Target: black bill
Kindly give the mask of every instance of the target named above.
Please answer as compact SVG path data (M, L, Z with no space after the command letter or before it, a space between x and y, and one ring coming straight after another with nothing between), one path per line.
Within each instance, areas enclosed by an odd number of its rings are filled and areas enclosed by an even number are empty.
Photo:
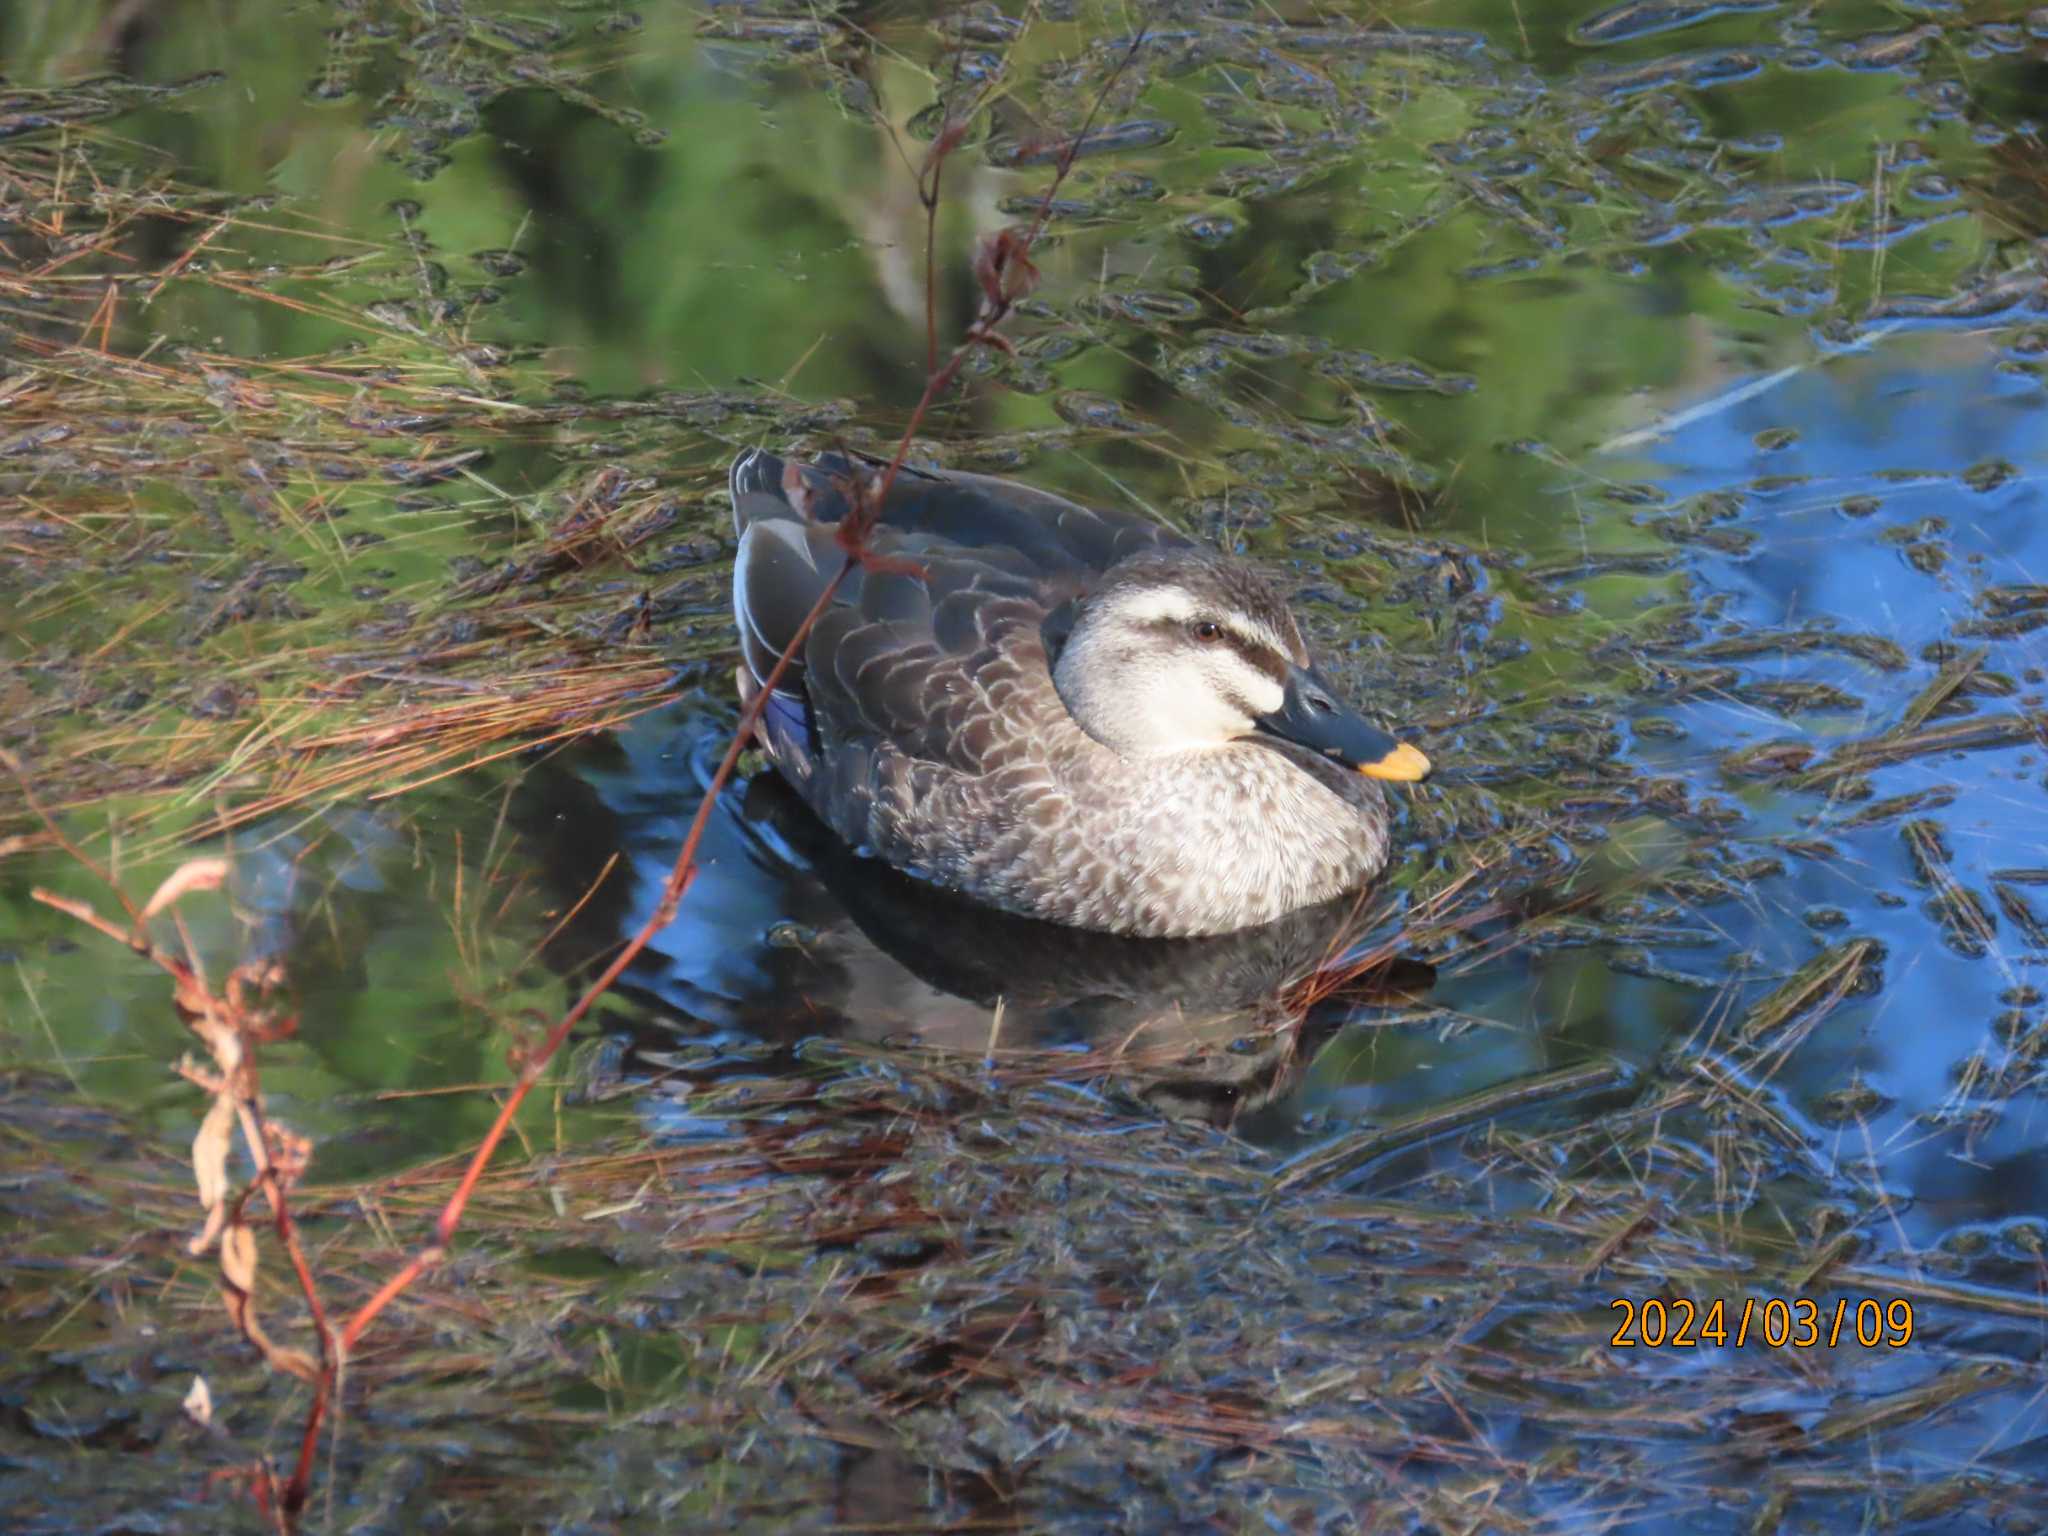
M1373 778L1404 782L1421 781L1432 768L1426 755L1374 726L1339 700L1335 691L1316 670L1296 667L1290 669L1284 703L1278 710L1258 718L1257 726L1273 735L1316 751Z

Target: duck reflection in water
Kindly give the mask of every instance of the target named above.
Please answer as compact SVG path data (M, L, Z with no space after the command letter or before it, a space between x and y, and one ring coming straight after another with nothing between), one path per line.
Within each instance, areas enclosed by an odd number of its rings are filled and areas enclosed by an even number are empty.
M1362 923L1359 898L1343 896L1255 928L1202 938L1144 939L1074 928L989 909L853 853L812 815L778 776L765 772L747 784L743 811L749 823L802 859L845 915L844 923L819 930L808 946L816 980L835 992L834 1009L859 1038L910 1035L923 1044L979 1055L999 1032L998 1047L1015 1050L1078 1046L1116 1055L1117 1074L1130 1090L1162 1112L1225 1123L1283 1097L1346 1015L1346 1007L1310 1007L1316 974L1337 975ZM1419 962L1395 960L1344 984L1343 1004L1386 1004L1413 999L1428 989L1433 973Z
M1405 960L1378 967L1323 1003L1309 978L1344 971L1344 958L1369 922L1355 897L1335 899L1257 927L1205 938L1141 939L1059 925L980 906L850 850L772 769L726 791L708 829L704 865L677 918L619 983L674 1024L639 1031L632 1051L641 1066L690 1075L700 1061L707 1076L762 1069L748 1041L791 1046L815 1036L922 1045L982 1058L994 1038L999 1052L1085 1050L1115 1058L1111 1076L1159 1111L1226 1123L1283 1097L1354 1006L1407 1002L1429 987L1430 968ZM523 823L554 840L545 861L564 905L582 904L550 954L606 954L641 924L652 899L653 871L672 857L679 798L702 787L703 760L650 752L656 725L623 741L625 764L587 760L581 774L540 772ZM638 875L598 878L615 849L625 851ZM725 727L701 716L689 723L712 745Z

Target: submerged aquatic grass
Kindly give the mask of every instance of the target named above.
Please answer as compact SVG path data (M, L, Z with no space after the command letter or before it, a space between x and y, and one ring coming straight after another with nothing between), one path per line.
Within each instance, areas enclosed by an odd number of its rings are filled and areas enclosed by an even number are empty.
M134 42L142 84L61 80L91 38L6 23L5 229L0 734L69 839L144 890L210 831L235 827L230 888L178 903L213 971L276 955L302 985L299 1035L266 1047L266 1094L317 1143L291 1205L324 1293L353 1312L402 1264L542 1029L655 907L636 839L673 847L731 715L669 701L728 654L722 465L737 444L893 450L936 355L983 295L969 240L1046 207L1038 289L916 429L912 455L1138 505L1277 564L1344 681L1454 771L1410 811L1408 865L1286 1012L1048 1046L999 1009L966 1052L906 1041L739 1039L722 1009L766 973L779 1029L812 1033L848 937L772 922L722 884L603 1005L573 1064L555 1063L475 1190L461 1242L363 1335L334 1452L331 1521L644 1523L1376 1528L2007 1528L2039 1505L2041 994L2040 692L2031 561L2044 203L2026 18L1642 6L1362 17L959 8L888 16L770 5L670 17L346 6L315 20L227 8L242 54L167 27ZM258 1518L245 1504L188 1509L203 1476L294 1454L305 1398L255 1365L183 1243L195 1211L182 1150L208 1098L164 1076L183 1039L158 978L24 910L32 881L82 889L12 780L0 784L8 902L8 1177L27 1242L9 1256L9 1503L29 1524ZM1911 1339L1870 1348L1618 1348L1613 1302L1741 1302L1910 1303ZM669 738L682 765L583 820L565 810L609 750ZM262 1317L288 1349L313 1339L283 1264L261 1268ZM1393 957L1430 961L1434 992L1372 990ZM213 1385L204 1425L177 1410L194 1370ZM735 837L713 874L776 861Z

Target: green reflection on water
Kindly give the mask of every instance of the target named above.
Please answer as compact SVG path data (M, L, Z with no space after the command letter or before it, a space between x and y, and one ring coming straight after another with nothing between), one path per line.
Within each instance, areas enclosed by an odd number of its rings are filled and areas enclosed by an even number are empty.
M2043 221L2037 138L2019 124L2041 65L2014 6L1950 20L1922 38L1889 8L1752 9L1594 49L1570 44L1586 7L1464 4L1401 18L1483 43L1219 7L1173 27L1110 90L1102 121L1170 124L1165 141L1080 161L1038 256L1047 281L1013 330L1019 353L975 358L970 392L925 423L922 448L1094 499L1132 501L1296 565L1315 637L1376 708L1435 732L1482 787L1414 805L1415 889L1513 833L1555 830L1568 890L1628 886L1630 898L1584 917L1535 914L1527 950L1446 982L1436 1012L1339 1037L1298 1101L1330 1118L1400 1115L1587 1052L1619 1055L1661 1088L1706 1071L1670 1048L1725 1045L1722 1026L1844 927L1890 943L1884 988L1829 1015L1798 1052L1670 1130L1561 1111L1534 1141L1509 1128L1384 1175L1419 1205L1465 1210L1481 1165L1518 1199L1633 1219L1661 1168L1689 1229L1790 1274L1843 1230L1899 1265L2034 1198L2026 1141L2039 1094L2030 896L2044 856L2029 746L1882 766L1866 794L1965 786L1941 858L1829 787L1719 773L1720 754L1792 737L1815 752L1892 727L1963 642L1994 645L1988 672L1929 717L2040 707L2030 628L1977 633L1989 609L2026 619L2034 570L1995 543L2037 476L2038 317L1985 299L1979 323L1919 339L1884 328L2027 280ZM133 814L127 880L143 891L174 864L161 832L260 787L265 734L331 709L297 650L450 687L447 656L723 655L720 473L736 444L892 440L924 374L917 113L962 87L923 12L651 8L627 28L597 10L224 4L201 26L149 13L112 42L133 81L188 88L22 137L11 151L164 186L193 221L139 217L57 304L13 314L34 337L204 360L174 413L132 380L97 400L87 444L153 456L31 460L6 485L36 516L154 545L148 561L8 574L27 616L0 626L9 702L58 745L119 712L136 758L202 737L215 678L242 690L205 774L175 801L79 798ZM533 952L576 896L522 879L545 839L501 822L507 765L358 814L299 806L248 831L251 861L296 868L272 933L213 908L198 943L217 968L258 942L290 953L303 1025L264 1067L273 1110L316 1138L320 1178L346 1184L473 1144L513 1051L564 1004L566 959ZM0 873L6 1050L183 1141L196 1099L164 1066L188 1045L155 973L29 902L31 882L99 897L62 859L37 854ZM1047 9L1009 46L973 137L1024 146L1075 125L1109 76L1128 15ZM942 335L969 313L971 238L1031 204L1049 170L999 171L970 146L951 162L936 251ZM100 72L105 16L35 4L0 19L10 89L42 90ZM477 574L538 561L609 466L662 521L646 541L476 588ZM602 1064L578 1059L521 1116L518 1139L540 1156L638 1127L633 1101L582 1102ZM637 1342L559 1400L606 1413L660 1391L684 1356ZM411 375L437 388L434 428L372 428L344 412L373 379ZM1987 1285L2027 1288L2020 1247L2002 1235L1928 1261ZM263 405L242 390L284 386L256 364L317 357L332 408ZM90 326L102 279L158 270L189 252L183 275ZM1645 426L1784 371L1785 383L1668 438ZM395 490L420 432L438 454L485 451L432 485ZM716 1324L708 1348L745 1364L763 1346L752 1324ZM637 593L659 585L666 601L651 637L616 623ZM1794 1115L1842 1133L1818 1151L1772 1144ZM564 1284L591 1279L581 1250L536 1267ZM1998 928L1973 970L1960 911ZM335 477L369 432L374 474ZM1877 1129L1823 1118L1839 1102L1861 1104Z

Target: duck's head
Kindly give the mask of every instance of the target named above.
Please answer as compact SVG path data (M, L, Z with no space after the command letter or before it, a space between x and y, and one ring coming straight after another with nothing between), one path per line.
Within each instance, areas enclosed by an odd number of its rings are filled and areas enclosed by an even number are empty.
M1246 565L1197 551L1178 550L1137 554L1118 563L1082 598L1054 667L1055 685L1074 720L1091 736L1127 757L1202 750L1261 733L1294 743L1374 778L1409 781L1423 779L1431 766L1423 754L1369 723L1345 702L1311 662L1292 614L1270 582Z

